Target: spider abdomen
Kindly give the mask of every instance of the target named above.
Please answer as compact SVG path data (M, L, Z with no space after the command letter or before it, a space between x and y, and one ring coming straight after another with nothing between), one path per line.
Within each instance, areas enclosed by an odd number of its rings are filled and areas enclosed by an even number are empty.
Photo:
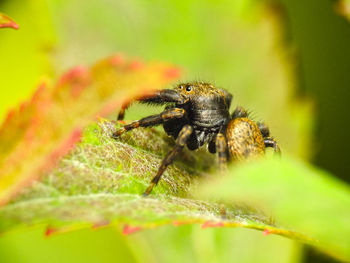
M263 155L265 151L264 139L262 134L256 123L247 118L237 118L230 121L227 127L226 132L227 143L231 158L235 160L244 160L254 158Z

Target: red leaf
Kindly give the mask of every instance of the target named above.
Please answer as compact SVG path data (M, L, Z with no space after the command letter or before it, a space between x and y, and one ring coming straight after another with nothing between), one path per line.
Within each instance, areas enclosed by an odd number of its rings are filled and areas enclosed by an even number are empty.
M41 174L54 166L58 159L67 153L81 137L82 129L94 118L112 113L125 101L130 100L135 97L149 92L153 89L159 89L170 81L163 73L174 67L156 63L146 63L139 61L128 62L119 55L101 61L91 68L79 66L70 70L59 79L57 83L52 88L43 82L29 101L22 103L18 110L11 110L0 129L0 144L2 150L0 154L0 205L6 203L21 188L37 178Z

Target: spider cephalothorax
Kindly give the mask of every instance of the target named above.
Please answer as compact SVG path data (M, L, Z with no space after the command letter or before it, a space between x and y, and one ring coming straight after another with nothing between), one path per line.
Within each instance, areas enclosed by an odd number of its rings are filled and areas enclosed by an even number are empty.
M224 169L226 163L229 158L236 159L244 159L264 153L266 147L274 147L275 151L279 153L279 148L275 140L269 137L269 130L265 125L254 122L248 118L248 115L244 109L239 106L230 117L229 110L232 98L232 95L223 89L219 89L208 83L200 82L178 84L174 89L167 89L155 91L152 95L144 96L136 100L145 103L166 105L165 109L162 113L144 118L138 121L133 122L116 131L112 136L116 138L126 131L140 127L145 127L163 124L165 132L176 140L175 146L165 157L156 175L152 180L150 185L146 190L144 195L148 195L159 181L167 166L172 163L177 154L183 149L185 145L191 150L195 150L207 143L210 153L218 153L220 169ZM125 109L130 105L125 103L120 112L118 118L119 120L123 119Z

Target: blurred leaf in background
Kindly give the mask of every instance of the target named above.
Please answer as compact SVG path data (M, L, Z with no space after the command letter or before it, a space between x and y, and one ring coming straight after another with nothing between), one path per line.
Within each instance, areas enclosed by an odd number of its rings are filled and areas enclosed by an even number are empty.
M0 177L0 204L5 204L22 187L27 185L33 180L38 178L40 174L53 166L57 159L69 151L75 143L80 140L82 129L93 119L97 116L103 116L116 110L124 101L142 93L161 87L176 78L179 70L164 64L156 63L146 65L139 61L126 61L120 56L114 56L98 63L90 69L82 67L76 67L67 73L52 87L44 83L38 89L30 101L23 103L18 111L11 111L0 129L0 142L2 149L0 156L0 166L2 173Z
M212 180L202 187L200 195L210 197L215 200L221 200L231 203L244 203L260 209L275 217L277 221L283 225L312 237L320 242L316 245L336 258L346 261L350 261L350 227L349 223L350 215L350 187L328 174L302 162L284 156L282 160L274 158L267 159L234 167L230 171L230 176L223 178L216 178L216 183Z
M1 90L0 119L4 119L10 108L14 108L22 101L27 100L34 91L44 76L52 76L53 71L49 57L56 41L56 36L52 25L51 18L46 2L42 0L32 1L24 0L26 1L0 1L0 9L10 16L16 18L16 22L22 27L18 31L10 30L1 30L0 35L0 70L1 74L0 83Z
M0 28L10 28L17 29L19 28L18 24L9 17L4 14L0 13Z

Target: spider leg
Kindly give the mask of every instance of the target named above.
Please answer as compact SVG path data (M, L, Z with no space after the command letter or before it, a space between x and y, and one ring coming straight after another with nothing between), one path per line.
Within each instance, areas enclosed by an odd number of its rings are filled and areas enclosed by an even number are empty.
M265 148L266 147L270 147L274 148L274 152L279 155L281 155L281 151L279 146L277 142L274 138L270 137L270 131L267 125L261 122L258 122L257 124L259 129L260 129L262 135L264 139Z
M224 134L220 132L220 133L217 134L216 139L216 147L218 154L218 158L219 168L221 172L222 172L226 171L227 167L227 142L225 137Z
M130 101L123 103L119 113L118 116L118 120L122 120L124 119L125 111L130 105L133 101L138 101L142 103L146 103L159 105L163 105L167 103L185 104L188 100L180 95L179 93L174 90L170 89L164 89L162 90L157 90L150 94L141 96L134 99Z
M172 163L176 156L176 155L180 153L186 144L187 141L193 131L193 128L189 125L185 125L181 130L175 142L175 145L173 149L168 152L168 153L162 161L162 162L155 177L151 180L150 184L143 194L143 196L147 196L151 193L154 186L158 183L167 167Z
M281 155L281 151L279 146L277 142L274 138L270 137L266 137L268 138L264 138L264 141L265 147L270 147L274 148L274 150L275 154L280 155Z
M112 136L113 138L117 138L118 137L125 132L139 127L143 127L154 126L162 123L171 119L177 118L181 118L185 115L185 110L181 108L171 108L173 109L166 110L159 114L146 117L141 119L137 121L135 121L129 124L124 126L115 132Z
M117 120L123 120L125 115L125 110L129 107L132 102L130 101L131 102L126 102L122 104L121 108L118 114Z
M158 90L153 93L154 94L144 96L138 99L138 101L145 103L149 103L153 104L162 105L169 103L184 104L188 102L188 98L184 98L181 94L174 90L170 89L164 89L162 90Z

